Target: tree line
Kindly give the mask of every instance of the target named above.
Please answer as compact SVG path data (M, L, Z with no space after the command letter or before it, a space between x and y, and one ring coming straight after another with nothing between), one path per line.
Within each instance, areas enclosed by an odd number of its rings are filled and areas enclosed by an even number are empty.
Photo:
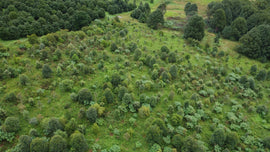
M1 1L0 4L1 11L0 14L0 38L4 40L8 40L17 39L28 35L35 34L39 36L44 35L55 32L61 29L78 30L87 25L91 23L91 21L105 17L105 11L107 11L111 14L114 14L133 10L136 6L135 2L130 2L127 0L114 0L110 1L102 0L87 0L83 1L61 0L56 1L52 0L15 0L8 1Z

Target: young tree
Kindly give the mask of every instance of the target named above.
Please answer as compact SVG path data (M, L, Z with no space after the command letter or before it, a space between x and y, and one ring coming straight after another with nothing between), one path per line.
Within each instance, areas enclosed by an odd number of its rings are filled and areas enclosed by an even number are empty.
M199 16L195 15L191 17L188 21L187 25L185 26L184 33L184 38L186 39L190 38L200 41L202 40L205 34L204 31L205 26L203 18Z
M73 152L84 152L88 151L89 147L88 148L87 142L84 136L84 135L79 132L76 132L72 134L70 138L71 138L70 141L71 148L70 151Z
M172 78L173 79L177 78L178 73L178 69L176 65L174 65L170 67L169 73L171 74Z
M223 9L218 9L218 11L217 9L213 15L213 17L211 21L212 28L217 32L221 32L224 28L226 24L226 17L225 13Z
M83 104L84 102L88 102L88 103L92 101L92 93L86 88L81 89L78 93L78 95L77 99L79 103Z
M226 135L224 129L219 129L215 130L211 138L211 144L216 145L223 146L225 143L226 139Z
M113 103L114 99L114 96L111 90L112 89L106 88L104 92L104 96L107 103Z
M45 64L42 69L42 74L43 78L50 78L52 74L53 71L51 69L47 64Z
M63 137L59 135L56 135L52 137L50 141L49 151L52 152L66 152L67 150L67 142Z
M256 27L251 30L240 39L240 42L241 44L238 50L238 52L239 52L251 58L257 59L261 59L262 61L269 60L270 58L270 25L261 25Z
M111 82L114 87L116 87L121 83L121 79L119 75L120 74L115 73L112 75Z
M97 110L95 108L91 107L89 107L86 112L86 117L90 122L91 123L95 123L97 118Z
M34 139L33 139L30 145L30 152L49 152L49 146L47 141L45 140L47 139L42 138L38 138L38 137Z
M181 151L181 148L183 144L183 137L181 135L177 134L173 136L172 141L172 145L178 150L176 151Z
M245 34L246 33L248 29L247 28L247 24L245 19L241 17L239 17L233 21L231 26L233 30L234 31L235 31L233 35L234 35L235 39L235 40L239 40L241 36Z
M16 132L14 133L18 132L21 128L20 127L20 122L18 118L16 117L7 117L2 127L3 130L10 133L12 132Z
M186 16L190 16L195 15L198 11L198 9L197 4L193 4L189 2L185 5L185 8L184 9Z
M158 9L156 10L149 15L147 22L148 27L152 28L153 29L157 29L159 25L163 25L164 23L164 17L163 13L161 9Z
M19 152L30 152L30 146L32 139L30 136L26 135L22 135L22 137L21 135L19 139L18 146Z

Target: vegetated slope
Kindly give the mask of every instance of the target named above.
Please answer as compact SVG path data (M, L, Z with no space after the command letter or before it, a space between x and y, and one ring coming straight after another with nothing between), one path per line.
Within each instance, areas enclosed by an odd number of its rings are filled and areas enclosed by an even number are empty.
M0 4L1 11L0 14L0 38L4 40L8 40L17 39L28 35L35 34L39 36L54 32L55 32L61 29L78 30L87 25L96 19L105 18L105 11L107 11L111 14L121 13L133 10L137 5L131 2L120 0L105 1L103 0L87 0L83 1L61 0L56 1L50 0L11 0L9 1L2 1Z
M120 22L114 20L95 21L88 27L76 32L61 31L38 38L33 36L26 41L17 41L7 47L1 46L0 78L2 85L0 89L1 111L1 139L3 146L1 150L40 150L54 149L56 145L60 145L63 150L70 149L74 151L86 151L90 149L94 151L160 151L171 151L175 149L185 151L237 150L242 151L267 150L268 146L269 118L268 108L269 96L269 64L264 64L245 58L234 52L227 46L233 43L222 39L214 43L214 37L208 33L199 46L191 47L182 37L182 33L177 31L161 30L151 30L143 24L132 22ZM17 134L20 138L14 138Z
M270 30L269 26L270 22L270 16L269 12L270 6L270 2L266 0L256 1L234 0L224 0L220 2L212 2L208 4L208 8L207 13L208 17L207 22L210 27L211 27L211 31L218 33L227 39L238 41L239 39L241 46L237 48L238 52L243 54L251 58L259 60L263 62L267 62L270 58L270 53L269 46L268 42L270 41L269 34Z

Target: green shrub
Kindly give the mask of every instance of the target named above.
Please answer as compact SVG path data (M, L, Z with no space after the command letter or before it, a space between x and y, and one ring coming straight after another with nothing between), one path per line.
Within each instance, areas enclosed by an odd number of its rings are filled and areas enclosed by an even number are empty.
M181 148L183 144L183 137L181 135L177 134L173 136L172 141L172 145L178 150L176 151L181 151Z
M146 137L148 142L151 143L157 143L161 144L162 142L162 130L157 126L159 125L151 125L147 130L147 132Z
M95 108L91 107L89 107L86 112L86 117L90 122L91 123L95 123L97 118L97 110Z
M73 133L70 137L70 143L71 147L70 151L73 152L84 152L88 151L88 147L87 142L84 136L80 132L77 132Z
M164 17L163 13L161 9L158 9L156 10L149 15L147 22L148 27L152 28L153 29L157 29L159 25L163 25L164 23Z
M49 152L49 145L46 139L42 138L40 138L36 137L38 138L33 139L30 145L30 152Z
M112 89L106 88L104 92L104 96L107 103L113 103L114 101L114 96L111 90Z
M119 75L120 74L114 73L111 78L111 84L115 87L116 87L121 83L121 79Z
M263 139L263 143L266 148L270 149L270 136L268 136Z
M92 101L92 93L86 88L81 89L78 93L77 98L78 102L82 104L89 103Z
M185 13L187 16L191 16L197 13L198 11L197 3L196 5L195 3L193 4L189 2L185 5L184 9Z
M171 122L173 126L179 126L180 125L182 121L182 117L181 116L177 114L173 114L171 118Z
M260 70L262 71L259 71L258 75L256 77L257 80L261 81L265 81L267 76L267 74L265 70Z
M65 125L65 130L69 136L70 135L73 133L74 133L74 132L78 127L76 120L73 118Z
M12 133L10 132L15 132L15 133L19 131L21 129L20 124L20 122L18 118L16 117L7 117L5 120L4 125L1 127L3 127L2 129L7 132Z
M32 35L27 35L28 41L30 44L38 44L39 42L38 38L36 34L30 34Z
M191 38L192 39L200 41L204 38L205 34L204 30L205 24L203 18L199 16L195 15L191 17L188 21L187 25L185 26L184 33L184 38L187 39Z
M223 146L225 143L226 139L226 135L224 129L217 129L217 131L216 129L212 135L211 140L211 144L216 145Z
M123 96L124 98L125 93L128 93L128 89L126 87L122 86L119 88L118 95L119 101L122 101Z
M2 108L0 108L0 120L2 121L6 119L7 115L6 110L5 110Z
M4 101L9 102L16 102L17 100L17 98L14 92L12 92L8 94L4 97Z
M30 136L33 138L40 136L39 135L38 131L36 129L32 128L31 130L30 128L29 135Z
M21 152L30 152L30 145L32 141L32 138L31 137L26 135L21 135L23 136L20 136L18 144L18 151Z
M116 44L117 43L112 43L110 47L110 50L113 52L118 49L118 48Z
M203 144L201 143L199 143L199 141L190 136L188 137L184 140L183 145L181 149L182 151L180 152L204 152L206 151Z
M170 50L167 46L162 46L161 48L161 52L163 52L167 54L171 51Z
M67 152L67 144L66 140L62 137L58 135L56 135L52 137L50 141L50 145L49 150L51 152Z
M48 119L44 119L42 123L42 127L45 134L51 136L52 136L55 131L59 130L63 130L64 126L60 123L59 119L55 118L46 118Z
M45 64L42 69L42 74L43 78L50 78L53 72L50 67L46 64Z
M134 53L134 61L138 61L142 54L143 53L139 50L141 49L136 49Z
M67 79L63 80L62 81L60 84L60 89L65 92L71 91L73 87L73 83L75 83L71 80Z
M128 104L133 103L133 98L131 94L127 93L125 93L122 99L122 102L126 105L130 105Z
M178 69L176 65L172 65L174 66L171 66L169 72L172 78L172 79L176 79L178 74Z
M25 75L23 74L19 76L20 84L24 86L29 82L29 78Z
M239 141L239 137L237 133L235 132L228 132L226 138L226 142L225 140L226 146L230 149L234 149L238 144L240 140Z

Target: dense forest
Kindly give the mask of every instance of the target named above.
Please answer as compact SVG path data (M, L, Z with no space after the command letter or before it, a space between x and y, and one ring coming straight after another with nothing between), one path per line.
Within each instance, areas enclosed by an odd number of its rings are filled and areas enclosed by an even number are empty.
M1 11L0 18L0 151L15 152L148 152L268 152L270 148L270 114L269 110L270 94L270 0L249 1L243 0L204 1L196 0L191 1L173 0L109 0L11 0L0 2Z
M135 3L122 0L103 1L105 0L85 0L81 1L65 0L56 0L58 1L50 0L10 0L8 1L1 1L0 4L1 11L0 14L0 38L4 40L8 40L17 39L28 35L35 34L41 36L46 34L55 32L61 29L78 30L85 26L89 25L93 21L96 19L105 18L105 11L107 11L111 14L115 14L132 10L137 7Z

